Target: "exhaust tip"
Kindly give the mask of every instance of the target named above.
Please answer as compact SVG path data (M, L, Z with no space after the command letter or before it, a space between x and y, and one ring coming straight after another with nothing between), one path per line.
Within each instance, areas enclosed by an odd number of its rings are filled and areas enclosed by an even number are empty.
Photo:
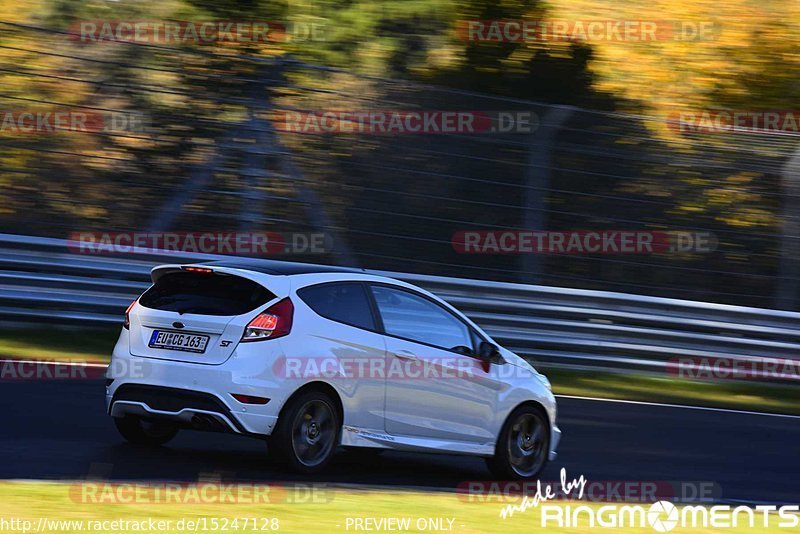
M194 414L191 419L191 423L194 428L200 430L218 430L222 426L217 419L210 415L206 414Z

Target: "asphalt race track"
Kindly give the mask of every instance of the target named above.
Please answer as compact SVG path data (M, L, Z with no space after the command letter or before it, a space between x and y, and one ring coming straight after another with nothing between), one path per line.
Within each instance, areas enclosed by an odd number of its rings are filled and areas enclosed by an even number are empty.
M0 479L70 479L101 478L124 480L165 480L196 481L201 474L220 473L227 479L266 482L288 480L379 485L455 488L464 480L492 480L481 459L388 452L380 456L341 452L327 473L311 478L288 474L268 463L262 441L230 435L184 431L165 448L141 449L129 445L120 438L104 410L104 389L101 381L7 381L0 384L3 423L0 438ZM795 503L800 501L800 418L778 417L670 407L562 398L559 403L563 438L558 459L547 467L543 479L556 480L563 466L570 477L584 476L590 481L703 481L718 484L723 502Z

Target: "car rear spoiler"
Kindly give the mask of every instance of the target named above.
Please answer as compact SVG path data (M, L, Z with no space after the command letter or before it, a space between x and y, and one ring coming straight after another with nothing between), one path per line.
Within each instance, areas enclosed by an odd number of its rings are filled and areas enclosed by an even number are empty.
M205 264L166 264L154 267L151 271L151 279L154 284L166 274L182 271L193 272L204 272L210 274L221 274L231 276L236 276L250 280L259 284L266 288L278 297L283 297L288 295L290 291L290 284L287 276L273 275L251 271L244 269L227 267Z

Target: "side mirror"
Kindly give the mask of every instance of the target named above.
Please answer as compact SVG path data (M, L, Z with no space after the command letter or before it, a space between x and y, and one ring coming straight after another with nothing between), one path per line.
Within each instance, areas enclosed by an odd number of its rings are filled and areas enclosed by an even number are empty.
M478 357L483 360L493 363L503 363L504 361L497 346L491 343L482 340L478 348Z

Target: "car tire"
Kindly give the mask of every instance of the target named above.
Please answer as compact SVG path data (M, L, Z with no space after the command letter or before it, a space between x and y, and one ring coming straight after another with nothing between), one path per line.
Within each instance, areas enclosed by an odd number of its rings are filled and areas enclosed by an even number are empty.
M550 440L550 430L546 415L543 410L533 406L525 405L514 410L507 419L500 433L495 449L495 455L487 460L487 465L495 476L502 480L516 479L523 480L534 479L539 476L548 461Z
M168 442L173 439L179 430L178 426L173 423L162 421L152 421L146 420L133 416L126 416L119 418L115 417L114 422L119 433L129 442L137 445L154 446L159 446Z
M268 441L268 450L271 457L277 464L299 473L316 473L322 471L332 459L337 449L341 423L341 417L334 401L326 393L318 391L309 391L291 399L280 415L276 427Z

